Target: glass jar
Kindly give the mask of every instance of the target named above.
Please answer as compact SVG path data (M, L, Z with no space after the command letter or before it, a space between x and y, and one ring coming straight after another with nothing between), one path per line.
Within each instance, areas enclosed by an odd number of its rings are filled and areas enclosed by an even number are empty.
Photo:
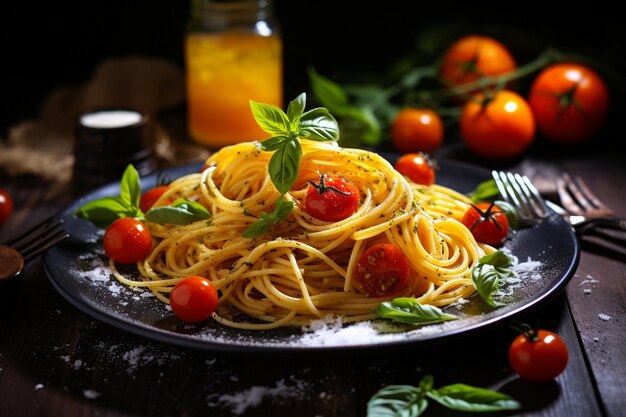
M186 88L187 96L188 131L192 139L212 149L244 141L261 140L270 136L257 125L251 111L249 100L283 107L283 47L278 25L273 13L272 0L191 0L191 18L188 24L185 39Z

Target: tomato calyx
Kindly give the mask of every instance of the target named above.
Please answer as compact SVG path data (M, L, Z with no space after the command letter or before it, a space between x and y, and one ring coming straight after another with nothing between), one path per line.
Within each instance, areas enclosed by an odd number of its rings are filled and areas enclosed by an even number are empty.
M321 173L319 183L315 183L314 181L310 180L307 182L317 189L319 194L321 195L327 191L331 191L336 193L347 197L351 195L351 193L342 191L337 188L333 186L327 185L326 186L325 181L326 173Z
M479 224L485 221L491 221L498 230L503 230L503 227L500 223L495 217L495 214L502 213L506 215L506 213L498 208L495 203L496 202L491 202L486 210L482 210L475 205L470 203L470 205L473 209L477 211L480 216L473 224L469 227L470 231L475 229Z
M516 331L523 335L530 342L534 343L539 341L538 332L538 328L533 327L526 323L522 323L518 325L516 324L510 325L511 328Z

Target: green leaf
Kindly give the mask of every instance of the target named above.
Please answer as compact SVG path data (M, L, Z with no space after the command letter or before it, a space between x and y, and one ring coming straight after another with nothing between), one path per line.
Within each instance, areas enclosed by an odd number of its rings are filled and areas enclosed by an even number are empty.
M160 224L167 224L184 225L192 223L196 221L209 219L211 215L206 208L198 203L182 199L175 201L172 205L153 208L148 211L145 216L146 219L152 222Z
M140 202L141 194L141 188L139 175L135 167L130 163L126 168L122 176L120 184L120 198L130 206L138 207Z
M277 223L282 220L288 217L291 213L295 205L292 201L287 201L282 198L280 198L277 202L272 215L274 223Z
M73 213L78 218L84 219L89 221L100 228L105 229L112 223L119 218L124 217L135 217L139 215L137 207L132 207L119 197L108 196L87 203Z
M392 299L392 302L383 302L372 310L380 317L397 321L404 323L416 325L424 325L444 322L457 319L454 315L444 313L437 307L429 305L423 305L414 298L406 297Z
M495 391L472 386L464 384L453 384L434 390L427 391L426 395L444 406L448 408L461 411L476 412L496 411L505 410L515 410L521 408L521 404L508 395Z
M241 236L247 238L253 238L258 237L266 233L270 230L270 227L276 224L290 215L295 205L293 202L284 200L283 196L277 200L272 213L261 213L260 218L257 222L253 223L243 232Z
M269 231L270 227L267 221L263 220L258 221L253 223L249 225L245 231L241 235L242 237L247 238L255 238L263 235Z
M287 110L287 118L289 119L290 127L290 131L296 134L298 133L300 125L300 118L304 112L306 101L306 94L302 93L297 97L289 103Z
M316 72L313 68L309 68L308 73L312 89L314 94L321 104L326 107L334 113L339 114L348 107L351 107L346 91L338 84L323 76Z
M285 141L281 147L274 153L270 159L268 167L270 178L277 189L282 195L289 191L297 179L302 151L299 141L295 139Z
M513 229L519 229L519 216L517 210L509 203L505 201L501 200L495 200L494 203L503 210L507 218L509 226Z
M353 107L345 114L362 125L361 139L365 144L372 145L379 142L381 135L381 127L378 119L372 110L366 107L361 108Z
M290 131L290 124L286 114L279 108L273 105L262 103L258 103L250 99L250 104L253 115L255 119L261 128L273 136L289 135Z
M274 136L268 139L267 139L260 143L260 148L264 151L273 151L279 149L286 141L291 140L289 136L280 135L278 136Z
M426 393L421 388L408 385L390 385L381 389L371 397L367 404L367 417L417 417L424 413L428 404L425 397Z
M320 141L335 141L339 140L339 127L336 120L326 108L315 108L304 113L301 117L299 135L304 138Z
M483 182L479 184L473 191L468 194L468 196L473 202L486 201L494 198L500 195L499 190L496 184L495 180L491 179Z
M471 276L478 293L486 303L493 307L497 307L503 304L495 301L492 295L497 292L499 288L501 280L513 275L512 271L508 269L511 265L511 260L507 255L500 251L496 251L479 259L472 269Z

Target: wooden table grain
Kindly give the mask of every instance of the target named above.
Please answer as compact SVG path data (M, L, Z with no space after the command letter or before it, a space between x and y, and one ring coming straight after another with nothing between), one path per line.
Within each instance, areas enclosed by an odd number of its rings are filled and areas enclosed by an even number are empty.
M90 416L113 417L142 416L279 416L342 417L365 416L367 400L379 389L388 384L417 384L424 375L433 375L435 386L459 382L507 392L523 404L523 410L489 415L546 417L551 416L619 417L625 415L626 399L624 384L626 372L626 244L618 244L625 236L615 235L613 241L590 236L581 240L581 259L576 273L562 293L545 305L520 319L559 332L569 347L569 362L565 372L553 381L541 384L526 382L517 378L508 363L507 350L516 333L506 325L465 335L449 343L351 353L273 355L269 354L220 354L168 345L134 335L93 319L73 306L57 293L46 277L39 259L30 263L21 281L11 287L1 287L0 346L0 416ZM534 154L506 168L522 171L531 166L549 167L579 175L619 214L626 215L626 200L623 196L626 173L622 155L608 150L560 156ZM11 189L18 197L16 206L27 208L17 211L12 224L0 229L0 241L7 239L37 221L64 208L73 199L69 193L43 205L27 203L47 188L33 179L2 177L0 186ZM431 403L425 416L463 416ZM458 158L457 152L447 152L440 157Z

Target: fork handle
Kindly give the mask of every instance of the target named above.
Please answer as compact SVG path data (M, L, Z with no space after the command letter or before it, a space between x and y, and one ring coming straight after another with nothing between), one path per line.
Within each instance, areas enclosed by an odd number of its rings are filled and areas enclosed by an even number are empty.
M583 234L592 229L599 228L605 228L615 230L626 231L626 218L612 217L600 217L596 218L593 218L582 222L576 225L576 229L579 234Z

